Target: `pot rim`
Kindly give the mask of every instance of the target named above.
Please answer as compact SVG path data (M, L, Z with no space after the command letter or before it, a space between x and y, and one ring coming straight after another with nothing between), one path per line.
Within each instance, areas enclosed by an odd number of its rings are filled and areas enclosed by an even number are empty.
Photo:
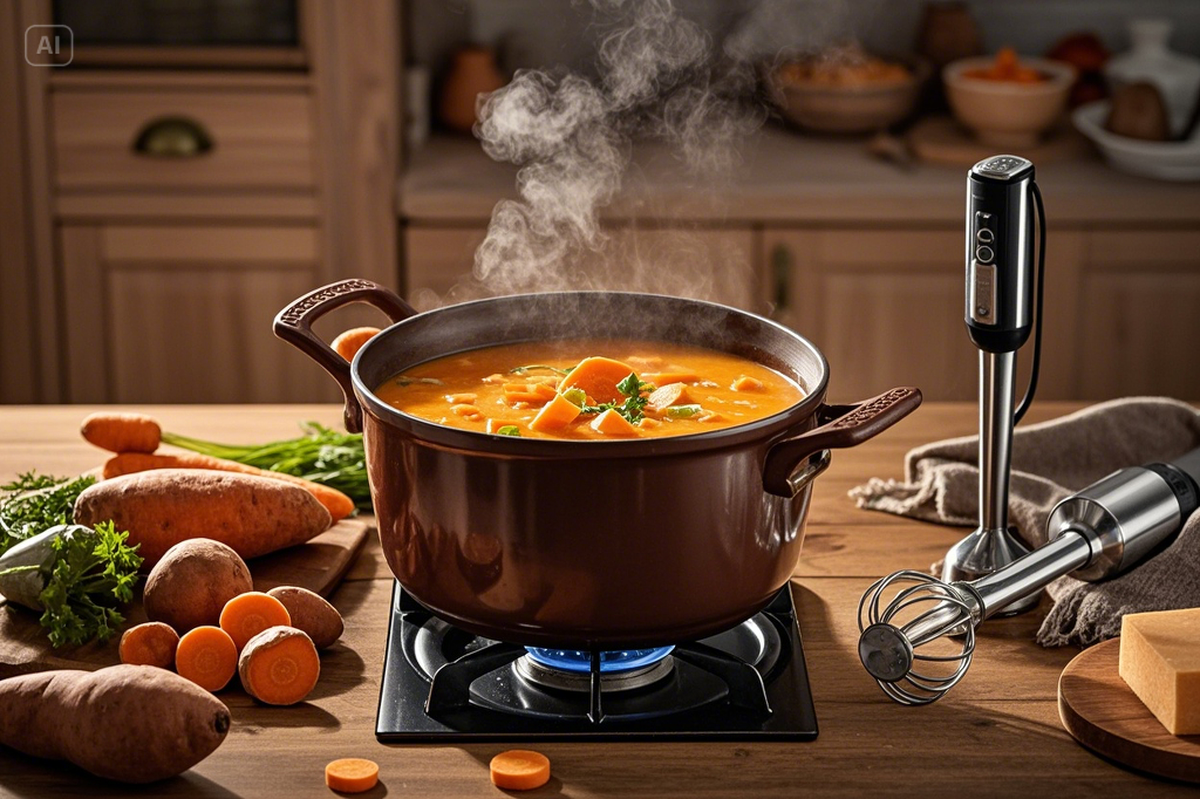
M352 385L363 410L382 422L408 431L425 441L449 447L508 457L577 457L585 451L588 456L627 458L713 450L768 438L793 427L797 422L813 416L824 401L829 379L829 364L821 350L808 339L793 330L760 315L715 302L643 292L605 291L589 290L514 294L478 299L421 312L393 324L374 336L357 352L350 365ZM662 437L605 440L539 439L506 436L446 426L410 414L380 400L362 380L359 367L362 359L406 326L446 311L536 297L542 300L555 297L614 296L649 297L708 306L749 318L760 324L773 328L794 340L810 352L820 366L819 380L797 403L761 419L708 432ZM438 358L470 350L460 349L439 354Z

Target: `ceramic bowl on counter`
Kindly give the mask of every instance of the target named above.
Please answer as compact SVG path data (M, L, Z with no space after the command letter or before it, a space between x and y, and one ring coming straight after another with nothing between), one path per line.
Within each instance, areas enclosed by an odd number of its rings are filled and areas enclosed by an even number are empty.
M971 74L987 70L996 62L992 56L966 58L949 64L942 71L949 103L956 119L973 132L982 143L1001 148L1032 147L1062 116L1077 71L1070 65L1046 59L1021 57L1020 66L1036 70L1044 79L1034 82L1022 82L981 78Z
M1106 129L1105 124L1111 109L1111 104L1107 99L1087 104L1075 110L1072 117L1076 128L1092 141L1099 149L1107 162L1115 168L1136 175L1170 181L1200 181L1200 134L1186 141L1150 141L1118 135Z
M913 112L923 84L932 70L924 61L901 64L865 56L869 61L860 60L848 66L843 77L835 74L835 69L823 64L821 74L814 79L806 76L804 62L789 62L764 70L764 81L770 98L785 119L800 128L825 133L853 134L880 131L905 119Z

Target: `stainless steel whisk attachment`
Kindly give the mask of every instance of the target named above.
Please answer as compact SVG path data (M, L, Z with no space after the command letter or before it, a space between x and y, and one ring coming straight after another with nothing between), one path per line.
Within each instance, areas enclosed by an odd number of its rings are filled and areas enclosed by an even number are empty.
M1049 516L1047 543L978 580L946 582L915 570L900 571L874 582L858 604L859 654L862 663L887 695L903 705L922 705L938 700L963 678L969 668L976 646L975 627L1014 604L1035 595L1054 579L1067 574L1084 581L1099 581L1118 575L1154 553L1178 532L1188 517L1200 507L1200 452L1199 448L1168 463L1155 463L1119 470L1058 503Z
M961 680L969 668L976 644L974 629L979 605L969 587L948 584L930 575L912 570L904 570L876 580L859 600L858 613L860 659L885 693L894 700L904 705L922 705L935 701ZM911 584L899 589L887 604L883 604L890 589L901 584ZM959 639L945 647L936 643L956 634Z

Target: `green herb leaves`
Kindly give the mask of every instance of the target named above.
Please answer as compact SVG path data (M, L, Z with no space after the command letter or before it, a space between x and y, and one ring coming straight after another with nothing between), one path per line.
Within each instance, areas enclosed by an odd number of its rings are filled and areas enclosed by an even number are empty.
M644 409L648 401L647 397L642 396L642 392L651 388L651 384L641 381L635 373L631 373L618 383L616 388L626 399L621 403L609 402L591 406L585 404L581 406L581 414L598 414L610 409L614 410L632 424L636 424L643 416Z
M125 619L115 606L130 601L138 576L137 571L143 560L126 542L129 533L116 531L112 521L91 528L72 524L49 542L53 557L46 575L46 586L38 598L44 609L40 622L48 631L49 640L54 647L70 644L79 645L95 638L105 642Z
M16 481L0 486L6 494L0 501L0 555L15 543L31 537L53 526L72 523L74 502L82 491L96 482L95 477L87 476L70 479L37 474L31 471L20 475Z
M498 435L520 437L520 429L515 425L507 425L499 427L496 431Z
M225 445L164 432L161 439L166 443L208 455L304 478L339 490L351 497L360 509L371 510L371 502L361 434L341 433L311 421L300 425L305 434L297 438L256 445Z

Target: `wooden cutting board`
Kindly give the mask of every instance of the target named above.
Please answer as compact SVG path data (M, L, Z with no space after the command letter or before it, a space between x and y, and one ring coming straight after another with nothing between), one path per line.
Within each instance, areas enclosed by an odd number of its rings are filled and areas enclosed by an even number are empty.
M914 124L908 134L908 144L914 155L922 161L953 166L970 166L1004 149L980 142L952 118L944 116L925 117ZM1088 142L1069 125L1051 131L1045 138L1033 146L1006 150L1027 158L1037 164L1078 158L1088 153Z
M1085 746L1113 761L1143 772L1183 781L1200 783L1200 735L1172 736L1118 675L1119 638L1088 648L1069 663L1060 678L1058 689L1059 715L1067 731Z
M375 530L373 517L346 519L304 544L248 561L256 590L265 591L280 585L297 585L328 597L341 581L367 539ZM5 604L0 609L0 678L50 669L70 668L90 670L119 663L117 651L119 634L105 643L93 642L81 647L65 647L56 651L50 645L35 613ZM146 615L139 597L125 610L126 627L146 621Z

